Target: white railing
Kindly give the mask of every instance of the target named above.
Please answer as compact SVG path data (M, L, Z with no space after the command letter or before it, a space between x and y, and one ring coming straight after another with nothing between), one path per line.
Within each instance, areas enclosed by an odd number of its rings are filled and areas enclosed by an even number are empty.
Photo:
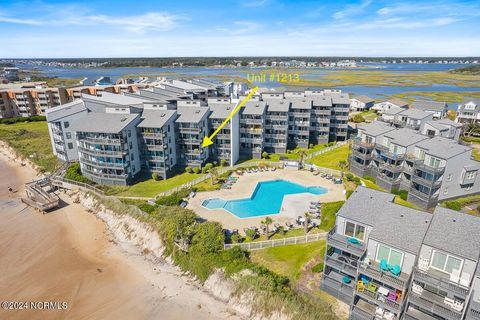
M327 232L319 233L308 235L292 237L288 237L280 239L267 240L263 241L257 241L242 243L228 244L224 244L224 249L228 249L237 246L241 247L242 249L251 250L258 250L273 247L289 245L300 244L308 243L317 241L326 240Z
M336 144L325 148L314 152L306 156L305 160L308 160L319 155L329 152L347 144L351 141L348 140L346 141L341 141L336 143Z

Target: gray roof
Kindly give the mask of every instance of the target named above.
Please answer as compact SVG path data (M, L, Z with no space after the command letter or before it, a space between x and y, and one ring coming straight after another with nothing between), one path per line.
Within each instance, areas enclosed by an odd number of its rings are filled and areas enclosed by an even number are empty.
M395 115L400 113L401 112L406 110L406 109L398 107L393 107L389 109L384 111L383 114L386 115Z
M360 96L355 96L351 98L354 99L355 99L359 101L368 104L366 103L371 103L375 100L367 96L363 95L358 95Z
M265 112L266 106L266 105L265 101L253 101L251 100L246 102L243 108L242 113L242 114L247 115L261 115Z
M312 101L313 106L330 107L332 107L332 99L329 97L321 95L313 95L315 96L309 96L309 98L313 100Z
M431 120L426 122L426 124L428 124L437 129L440 131L444 131L449 130L449 127L453 127L457 128L462 127L462 124L461 123L457 123L449 119L440 119L438 120Z
M400 128L402 129L397 129L389 132L384 134L384 136L392 139L392 143L402 146L407 147L411 145L415 144L423 140L428 139L428 137L424 135L418 133L417 131L406 128Z
M432 115L432 113L423 111L422 110L409 108L409 109L404 110L398 114L400 115L408 117L412 119L419 119L419 120L423 119L427 117L431 117Z
M392 98L386 101L387 102L389 102L399 107L401 107L408 106L408 102L407 102L404 100L397 98L393 97L395 98Z
M360 186L352 194L339 211L337 215L372 227L369 238L401 250L407 251L414 254L418 253L430 222L432 218L431 214L396 204L393 201L395 196L392 194L375 190Z
M85 94L81 95L83 99L89 100L93 100L96 102L112 105L118 105L122 106L137 105L141 104L145 101L152 101L149 99L145 99L140 96L137 97L127 96L120 94L115 94L107 92L103 92L101 96L96 96Z
M461 154L465 152L471 152L471 147L462 145L451 139L446 138L438 136L421 141L415 146L426 150L427 154L443 159L448 159L457 155Z
M291 97L287 99L290 100L292 109L311 109L312 105L312 100L311 98L301 97Z
M81 120L73 122L70 127L72 131L84 132L103 133L119 133L127 126L141 116L138 114L131 114L109 113L104 113L88 112Z
M176 116L176 111L172 110L151 110L147 109L143 111L142 120L138 127L151 128L162 128L165 124L168 121L172 118Z
M326 92L325 95L326 96L331 98L333 104L350 104L350 99L348 94L346 93L340 93L330 92Z
M427 111L427 110L432 111L440 111L442 112L446 110L447 106L446 102L429 101L419 100L414 102L413 102L410 107L413 108L420 110Z
M391 126L391 125L384 122L378 121L373 121L373 122L366 124L359 124L357 127L358 129L371 136L376 136L384 134L390 131L395 130L395 127Z
M59 120L65 117L70 116L74 114L87 111L84 102L81 100L75 100L75 101L56 107L50 108L45 110L46 117L48 122L54 122Z
M290 102L289 100L281 99L267 99L269 100L265 100L265 101L267 105L267 111L270 112L288 112L290 108Z
M458 110L461 111L463 111L478 112L480 111L480 99L470 99L465 101L460 105L458 106ZM473 110L469 110L465 109L465 104L469 103L472 102L473 102L474 106L475 104L475 109Z
M433 218L424 240L425 244L448 253L477 261L480 254L480 218L460 212L440 207L436 207Z
M197 123L201 121L209 112L209 108L207 107L186 106L184 107L180 106L178 107L177 108L177 112L179 116L176 121L178 123Z
M234 103L224 104L226 103L210 103L209 106L211 113L209 117L209 118L214 119L226 119L231 113L235 108L236 104Z

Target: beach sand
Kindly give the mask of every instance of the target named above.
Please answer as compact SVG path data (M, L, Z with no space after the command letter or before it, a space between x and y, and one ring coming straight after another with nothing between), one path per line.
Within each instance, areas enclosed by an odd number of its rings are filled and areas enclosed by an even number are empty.
M191 319L240 319L228 312L228 305L215 299L172 266L164 262L153 263L140 254L135 247L127 248L116 245L104 224L81 206L73 203L67 196L61 196L64 203L62 208L44 215L22 204L19 199L24 194L23 184L35 178L36 174L31 168L22 166L8 157L8 153L4 148L0 151L0 301L13 301L22 302L31 301L66 302L67 308L58 310L0 310L0 319ZM6 189L10 186L18 192L12 194Z

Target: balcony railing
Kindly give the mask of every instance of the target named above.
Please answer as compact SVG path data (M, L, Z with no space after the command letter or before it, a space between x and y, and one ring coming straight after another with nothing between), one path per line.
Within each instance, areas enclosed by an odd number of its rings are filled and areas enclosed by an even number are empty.
M413 176L412 174L412 181L418 184L432 188L432 187L437 188L441 186L442 182L442 180L429 180L418 176L414 174Z
M96 156L101 155L106 155L114 157L120 157L120 158L127 154L127 151L123 150L114 150L116 151L110 150L92 149L79 146L78 147L79 151L86 153L90 155Z
M120 145L126 142L125 139L121 138L113 139L110 138L94 137L87 136L77 135L78 140L81 141L85 141L97 144L116 145Z
M390 272L381 270L379 265L377 262L372 261L368 264L366 263L360 263L359 273L360 272L380 282L384 283L401 290L404 291L408 283L409 275L403 272L398 276L393 276Z
M442 290L452 292L458 295L463 297L467 297L469 290L469 288L458 283L452 282L449 275L432 269L426 270L428 271L421 270L417 267L414 267L414 280L417 280L423 283L425 283Z
M82 172L94 176L101 178L110 179L120 180L124 180L129 177L128 176L127 174L118 174L120 175L113 174L109 174L96 172L89 170L85 168L82 168Z
M327 239L328 245L332 246L355 255L356 257L361 257L365 254L366 250L366 244L362 242L358 243L359 244L349 242L348 240L349 238L343 235L336 233L336 228L333 228L328 234Z
M341 256L337 253L333 253L332 255L326 255L325 260L325 264L330 266L336 269L352 276L355 277L357 272L357 267L354 266L346 262L341 260ZM353 262L358 264L358 261ZM344 259L348 259L350 258L346 258Z
M373 301L379 306L389 310L393 312L397 313L399 312L401 308L401 304L397 302L388 300L385 296L377 292L371 292L367 290L363 290L365 291L356 291L356 294L364 299L368 301Z
M423 160L419 160L414 162L414 168L422 171L434 174L441 174L445 171L445 167L433 167L424 163L423 164Z
M409 193L409 194L418 198L421 200L426 201L430 201L434 200L438 198L438 194L434 194L430 195L418 190L413 187L411 187Z
M111 168L124 168L126 164L122 163L108 162L92 161L92 160L81 157L80 158L80 162L82 163L86 163L96 167Z
M409 296L409 301L414 304L433 313L445 318L449 320L455 320L462 319L462 312L459 312L451 308L447 305L442 302L440 296L435 297L436 295L425 290L424 290L422 294L416 294L418 293L411 292Z

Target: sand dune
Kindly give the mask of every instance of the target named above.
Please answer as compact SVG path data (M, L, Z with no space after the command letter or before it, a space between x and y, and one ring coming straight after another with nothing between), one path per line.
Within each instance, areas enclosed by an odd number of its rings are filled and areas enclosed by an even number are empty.
M114 244L104 224L78 205L64 196L65 205L60 209L44 215L26 207L18 199L23 193L22 184L33 179L36 173L28 167L22 167L8 159L4 153L0 156L0 301L46 301L67 302L67 308L63 310L0 310L0 319L193 319L238 319L228 313L226 304L216 300L193 284L173 267L167 264L154 265L137 252L136 248L127 251ZM8 185L18 190L17 194L10 194L7 189Z

